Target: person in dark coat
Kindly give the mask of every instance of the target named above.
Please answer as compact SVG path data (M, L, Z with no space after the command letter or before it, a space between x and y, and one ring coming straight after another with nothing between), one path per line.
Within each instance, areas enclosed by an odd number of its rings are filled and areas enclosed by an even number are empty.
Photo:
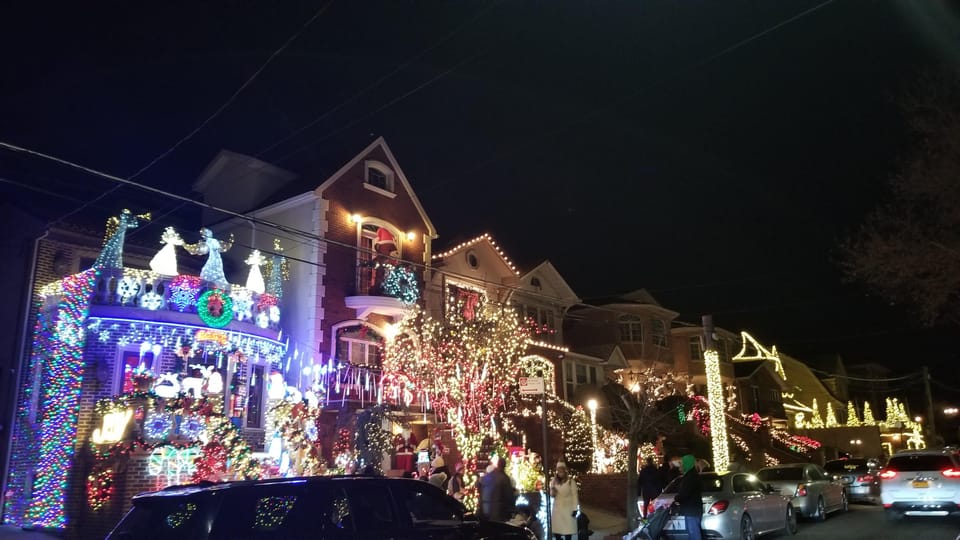
M480 480L480 518L485 520L505 522L510 519L515 500L513 488L509 478L500 465L501 461L495 457L491 461L491 465L487 468L487 472Z
M652 457L647 457L646 464L640 471L638 477L638 492L642 501L641 516L646 518L648 513L649 504L651 500L659 496L664 487L662 476L656 467Z
M700 478L695 457L689 454L682 457L683 476L680 482L679 489L673 503L676 510L676 514L684 517L689 540L702 540L701 523L703 508Z

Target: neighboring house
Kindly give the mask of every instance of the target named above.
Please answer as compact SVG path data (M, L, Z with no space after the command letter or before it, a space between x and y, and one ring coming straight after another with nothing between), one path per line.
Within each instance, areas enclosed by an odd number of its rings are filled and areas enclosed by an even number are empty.
M651 366L664 370L672 370L674 366L671 327L678 313L663 307L645 290L641 289L624 295L592 300L589 305L579 305L570 309L564 324L565 335L572 349L579 350L600 346L618 345L630 371L638 371Z
M702 326L688 325L681 325L671 329L671 343L675 372L688 374L698 393L706 395L706 378L703 355L704 351L704 330ZM718 353L720 364L720 373L724 386L733 384L734 374L731 358L740 347L737 335L725 329L714 327L713 345Z

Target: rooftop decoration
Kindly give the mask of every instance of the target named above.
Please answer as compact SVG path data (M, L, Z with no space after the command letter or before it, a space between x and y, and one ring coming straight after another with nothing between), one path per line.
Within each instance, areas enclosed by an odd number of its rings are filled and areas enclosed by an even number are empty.
M283 281L289 280L289 266L287 258L283 255L284 251L280 243L280 240L275 238L273 244L273 253L268 259L265 264L266 280L265 284L267 293L272 295L279 299L283 297Z
M488 241L507 266L518 276L520 273L512 262L495 242L490 234L486 233L468 241L462 243L442 253L433 255L431 259L436 260L446 258L464 249L477 244L484 240Z
M764 360L774 362L776 372L780 375L783 380L787 379L776 346L772 346L769 350L762 345L752 336L743 330L741 334L742 348L731 360L735 362L740 361L747 361ZM752 353L748 350L748 346L752 346L754 350Z
M259 250L254 249L244 262L251 267L246 282L246 288L251 291L261 294L265 292L265 285L263 276L260 268L266 261Z
M93 268L118 269L123 269L123 248L126 230L139 227L139 219L150 220L150 214L135 215L128 209L124 209L119 216L112 217L107 220L103 247L94 264Z
M208 259L201 270L200 278L223 288L228 288L229 284L224 274L221 253L229 251L233 244L234 238L232 233L228 240L221 241L215 238L212 231L207 228L201 228L201 238L196 244L184 244L184 248L192 255L207 255Z
M176 247L184 245L184 241L173 227L167 227L164 231L161 237L161 243L164 245L153 258L150 262L150 269L161 275L170 276L174 276L178 275L176 253Z

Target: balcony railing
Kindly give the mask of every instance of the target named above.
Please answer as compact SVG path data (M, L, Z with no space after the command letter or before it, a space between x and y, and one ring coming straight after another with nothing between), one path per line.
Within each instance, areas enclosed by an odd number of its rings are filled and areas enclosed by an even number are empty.
M274 295L256 293L238 285L230 285L217 300L216 310L212 310L209 302L202 306L205 293L218 288L196 276L183 275L166 276L147 270L125 268L121 270L104 270L98 275L91 303L95 306L107 306L137 308L150 311L173 312L198 314L205 307L208 314L216 315L228 310L233 314L227 319L224 313L222 326L237 321L253 324L262 329L280 330L281 311L278 299ZM48 302L62 294L61 281L44 286L40 293Z
M420 296L419 276L410 265L402 263L395 264L382 262L361 262L357 268L357 281L354 296L384 296L394 298L410 304L416 303Z

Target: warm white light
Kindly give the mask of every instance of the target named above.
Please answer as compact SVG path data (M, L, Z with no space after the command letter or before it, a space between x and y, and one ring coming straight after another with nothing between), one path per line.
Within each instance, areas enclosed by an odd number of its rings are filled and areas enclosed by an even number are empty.
M948 407L943 410L943 414L950 416L958 414L958 408L954 407Z
M123 411L118 411L105 414L102 420L102 427L94 430L91 441L95 444L110 444L118 442L122 439L128 423L134 412L130 409Z
M414 231L410 231L406 233L406 239L409 241L414 241L416 237L416 233L412 232Z
M399 325L390 323L386 323L383 328L383 336L387 342L392 342L399 333Z
M353 223L357 223L359 224L362 220L362 216L359 214L353 214L349 217Z
M713 463L716 471L721 472L728 471L730 462L729 447L724 402L724 397L719 365L719 353L715 350L709 349L704 352L705 367L707 382L707 396L709 405Z
M592 399L588 400L587 405L589 409L593 413L595 413L597 406L598 405L596 400L595 399Z
M917 423L922 422L922 417L920 416L916 416L914 419L914 421L919 422Z

